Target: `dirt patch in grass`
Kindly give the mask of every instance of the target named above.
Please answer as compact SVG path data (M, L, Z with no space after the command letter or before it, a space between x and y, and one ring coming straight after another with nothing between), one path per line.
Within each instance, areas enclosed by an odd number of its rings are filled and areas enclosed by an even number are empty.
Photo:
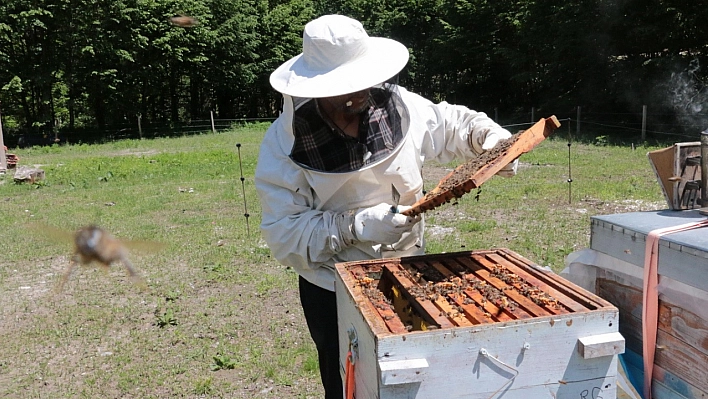
M143 150L143 151L132 149L126 149L124 150L118 151L112 154L112 155L117 156L142 156L155 155L160 154L160 151L154 150Z
M314 351L299 305L295 274L265 256L262 263L243 262L235 255L232 263L211 269L175 259L168 271L150 264L145 258L134 256L134 262L148 281L150 288L146 293L130 282L122 268L114 266L107 274L93 268L80 268L74 273L62 292L52 291L68 262L68 255L2 265L1 282L5 293L0 300L0 349L3 354L0 364L0 396L10 398L37 397L154 397L315 398L321 396ZM225 360L224 364L218 365L215 358Z

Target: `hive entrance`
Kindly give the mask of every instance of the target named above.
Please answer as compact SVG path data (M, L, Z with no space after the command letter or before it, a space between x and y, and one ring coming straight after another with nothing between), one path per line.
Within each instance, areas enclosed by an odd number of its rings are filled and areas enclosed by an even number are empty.
M361 291L362 296L375 310L376 315L383 320L389 331L395 333L467 326L592 310L602 306L554 274L538 270L531 262L508 250L497 250L468 252L451 255L424 256L389 260L373 263L353 265L347 267Z

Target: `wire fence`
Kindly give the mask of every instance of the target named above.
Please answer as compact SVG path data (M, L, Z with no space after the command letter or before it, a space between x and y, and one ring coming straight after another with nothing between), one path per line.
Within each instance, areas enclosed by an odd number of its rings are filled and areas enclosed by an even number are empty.
M699 141L701 132L708 130L708 113L650 113L647 107L643 107L642 112L632 113L581 113L578 106L574 115L555 114L563 126L556 134L567 135L569 139L588 141L596 141L645 143L652 141L657 143L688 141ZM530 112L520 114L515 116L499 118L498 112L494 111L494 119L508 130L523 129L538 121L542 117L547 117L555 113L540 113L532 108ZM527 122L522 121L527 118Z
M84 128L70 129L59 129L55 132L28 132L17 129L5 129L5 145L10 148L17 147L24 148L34 146L40 146L56 144L75 144L84 143L89 144L131 139L149 139L182 136L209 133L215 133L252 123L271 122L276 118L239 118L237 119L219 119L191 120L183 122L167 123L142 123L139 119L132 123L127 123L119 125L115 125L108 129Z
M139 121L137 125L127 125L113 132L108 132L107 137L111 140L166 137L210 132L214 133L250 123L265 122L272 122L276 118L239 118L237 119L224 119L192 120L181 123L173 123L169 124L159 123L147 124L143 126Z
M562 125L553 135L569 139L568 169L567 174L558 175L557 185L568 185L568 204L572 203L572 174L570 156L570 141L588 140L607 145L610 141L607 137L614 137L626 143L631 141L633 150L635 143L640 144L651 138L658 142L666 143L686 141L699 141L701 132L705 130L708 124L694 123L680 123L673 125L653 124L649 122L646 114L616 113L588 113L581 119L557 116ZM212 134L253 123L272 123L276 118L239 118L230 119L193 120L181 123L156 123L142 124L139 120L134 123L105 130L93 129L85 129L73 132L60 132L59 144L67 143L115 141L129 139L171 137L198 134ZM512 132L526 129L543 117L548 117L554 113L539 113L533 111L529 114L508 118L504 120L497 120L501 125ZM55 144L55 137L43 135L31 142L27 141L23 145L48 145ZM5 145L10 148L17 146L17 142L13 142L12 135L5 135ZM538 183L529 183L522 180L516 180L510 184L522 186L528 185L534 186ZM708 114L703 115L689 115L697 121L708 120ZM663 205L636 203L627 206L658 206ZM642 117L642 122L632 122L636 117ZM530 119L525 122L521 119ZM496 111L494 117L498 118ZM677 117L673 114L668 116ZM618 120L617 116L623 117Z
M580 112L581 108L577 107L572 111L573 115L555 113L563 126L555 133L571 140L590 142L646 143L650 141L659 143L687 141L699 141L700 133L708 128L708 113L650 113L647 107L642 107L642 112L630 113L620 113ZM276 118L254 118L216 119L217 118L194 120L170 123L142 123L140 118L108 129L80 128L71 130L59 129L55 132L28 132L17 129L5 129L5 144L8 148L71 143L95 143L131 139L146 139L221 132L241 125L262 122L272 122ZM540 119L554 114L532 108L528 111L500 117L496 109L488 114L499 123L512 132L525 129Z

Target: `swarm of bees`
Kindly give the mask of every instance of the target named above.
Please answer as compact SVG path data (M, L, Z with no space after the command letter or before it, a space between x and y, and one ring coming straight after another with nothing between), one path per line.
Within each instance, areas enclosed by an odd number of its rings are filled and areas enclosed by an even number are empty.
M153 251L161 249L164 245L156 242L134 241L121 241L105 230L95 225L88 225L77 230L73 235L73 252L68 266L56 287L56 291L61 291L73 272L77 265L87 266L95 262L107 272L112 263L121 262L128 274L130 280L143 290L147 289L147 285L128 258L128 247L145 249ZM31 226L52 238L62 240L71 233L48 226Z

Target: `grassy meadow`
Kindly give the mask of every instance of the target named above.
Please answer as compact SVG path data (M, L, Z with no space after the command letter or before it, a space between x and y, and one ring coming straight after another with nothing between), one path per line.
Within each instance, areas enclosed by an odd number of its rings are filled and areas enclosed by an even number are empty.
M321 398L316 354L299 307L296 273L273 260L259 232L260 210L253 183L259 143L267 124L254 124L221 133L150 140L129 140L97 145L73 145L10 150L20 157L20 165L42 167L47 178L35 183L14 184L11 171L0 179L0 397L13 398ZM654 148L570 143L561 135L549 139L521 158L517 177L490 179L480 191L426 213L428 253L450 252L504 247L560 272L567 254L589 245L590 215L666 208L663 197L645 154ZM139 240L157 243L129 256L148 284L146 292L130 282L119 263L104 273L100 268L78 268L60 293L53 289L69 263L72 250L69 233L87 224L97 224L128 243ZM428 190L456 164L442 165L431 163L423 168ZM64 237L53 232L56 228L68 232Z

